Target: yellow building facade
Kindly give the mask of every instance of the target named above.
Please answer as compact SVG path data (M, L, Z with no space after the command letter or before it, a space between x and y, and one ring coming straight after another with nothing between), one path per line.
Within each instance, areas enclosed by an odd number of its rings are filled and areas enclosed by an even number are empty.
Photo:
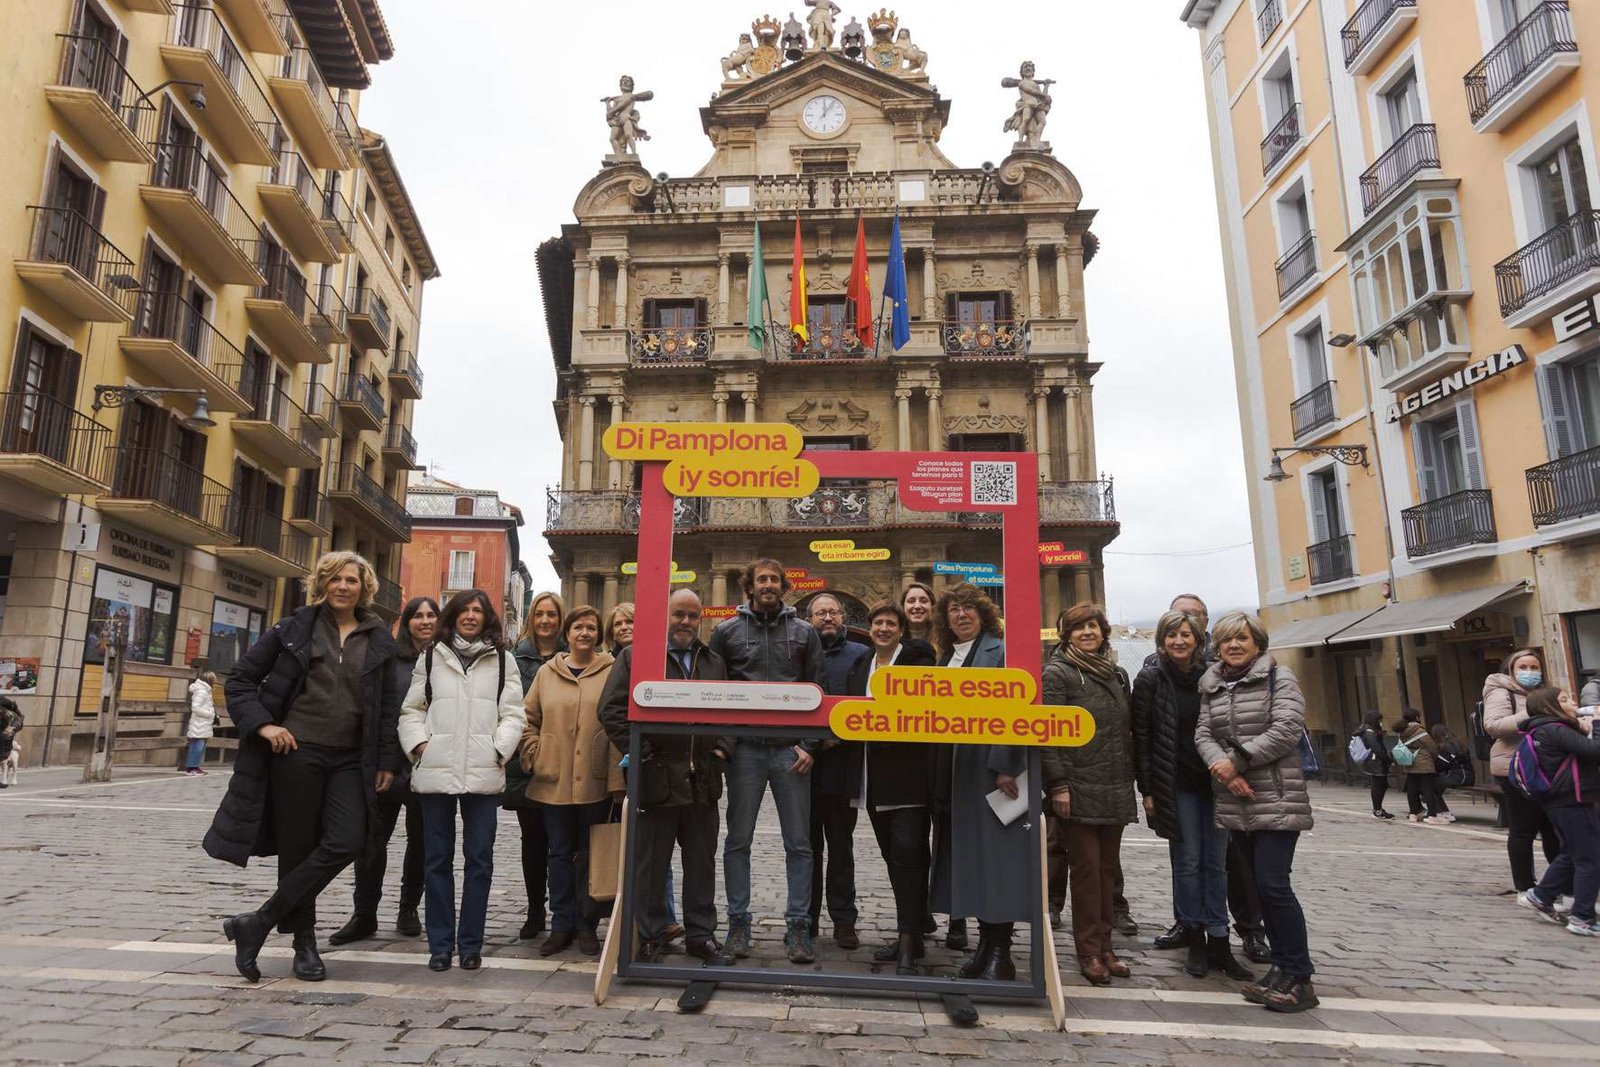
M357 119L370 68L394 50L377 4L352 0L41 0L0 9L7 56L0 179L12 206L0 214L0 243L10 258L0 299L0 681L25 712L24 758L33 763L79 759L91 739L100 702L105 643L118 633L126 647L122 734L169 732L195 665L224 674L266 627L304 599L302 577L319 551L353 547L373 559L383 577L382 607L398 611L400 546L410 537L403 490L417 453L409 428L422 381L416 353L423 284L438 271L386 143Z
M1576 687L1600 667L1600 335L1589 299L1600 287L1600 173L1592 112L1600 111L1600 5L1530 0L1190 0L1181 17L1200 34L1263 620L1309 691L1312 724L1337 748L1369 707L1392 719L1407 704L1464 736L1484 679L1513 648L1539 648L1554 683Z

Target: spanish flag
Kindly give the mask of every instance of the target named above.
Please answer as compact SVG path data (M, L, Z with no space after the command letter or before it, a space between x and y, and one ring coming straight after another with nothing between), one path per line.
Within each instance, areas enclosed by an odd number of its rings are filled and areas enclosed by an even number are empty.
M797 215L794 235L790 298L789 299L791 332L805 343L809 343L808 312L801 228L800 220Z

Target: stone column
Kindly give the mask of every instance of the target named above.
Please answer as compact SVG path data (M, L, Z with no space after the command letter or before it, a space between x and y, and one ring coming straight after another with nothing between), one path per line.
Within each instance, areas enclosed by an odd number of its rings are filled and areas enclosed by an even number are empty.
M942 418L941 407L942 389L935 387L926 388L928 428L927 448L931 451L943 450L944 441L942 430Z
M711 579L711 596L712 606L724 606L727 602L727 573L722 570L714 570Z
M1082 456L1083 476L1085 480L1094 480L1098 478L1098 469L1096 457L1093 409L1092 386L1085 384L1081 389L1079 401L1080 405L1080 431L1082 435Z
M1028 309L1030 318L1038 318L1042 316L1042 307L1040 289L1038 262L1040 246L1034 243L1030 243L1025 246L1025 254L1028 290Z
M729 393L725 391L715 391L712 395L714 403L714 422L725 423L727 419L727 405L729 397Z
M936 288L937 289L934 250L930 245L923 250L922 258L923 276L923 319L930 322L937 321L940 317Z
M1105 591L1103 566L1096 557L1095 563L1090 572L1091 598L1094 602L1103 605L1105 601Z
M1084 314L1082 310L1084 259L1083 240L1081 235L1069 236L1068 259L1068 280L1069 306L1072 315L1082 319Z
M757 403L758 395L755 390L741 392L741 397L744 404L744 423L753 423L757 421Z
M612 327L616 329L626 329L629 323L628 284L629 258L626 253L620 253L615 257L616 271L615 301Z
M578 490L592 490L594 486L594 460L593 456L595 429L594 407L598 397L592 396L580 396L579 400L580 408Z
M902 567L900 571L900 585L899 590L902 594L916 579L916 573L914 568L908 567Z
M1088 568L1074 568L1073 573L1074 601L1078 602L1093 601L1092 577Z
M604 627L612 612L619 602L618 593L618 573L612 572L604 575L602 601L600 606L602 638L604 633Z
M591 257L588 268L587 290L585 320L586 328L593 329L598 328L599 322L599 310L601 286L600 263L598 259Z
M1056 571L1051 570L1045 573L1042 585L1042 627L1054 627L1060 615L1061 609L1060 587Z
M718 299L719 305L715 320L716 325L725 326L731 323L730 305L731 295L730 262L732 253L725 251L719 251L718 256L719 269L718 280Z
M1066 478L1070 481L1083 481L1079 410L1080 388L1067 386L1063 391L1064 400L1067 466Z
M1069 303L1070 295L1068 275L1068 251L1064 241L1055 244L1056 262L1056 317L1061 318L1069 317Z
M623 461L611 457L608 464L608 474L607 487L612 490L621 489ZM608 397L610 405L610 425L616 425L622 422L625 397L619 394L612 394Z
M1035 411L1035 443L1038 460L1039 481L1046 482L1051 481L1051 458L1049 432L1048 406L1051 386L1035 386L1032 391Z
M910 402L912 390L908 388L897 388L894 393L897 401L897 439L899 451L912 451L911 439Z

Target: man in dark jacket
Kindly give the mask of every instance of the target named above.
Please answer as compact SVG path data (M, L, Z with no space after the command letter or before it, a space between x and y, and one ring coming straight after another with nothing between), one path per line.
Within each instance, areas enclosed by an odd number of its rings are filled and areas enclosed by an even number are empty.
M853 841L859 811L850 801L860 792L860 780L851 781L849 751L831 740L816 753L813 771L809 833L813 856L809 921L809 933L817 937L824 894L838 947L848 950L859 948ZM824 692L832 696L849 696L849 678L858 663L872 653L870 647L850 640L842 604L833 593L821 592L811 598L808 616L822 643L825 667Z
M669 917L666 894L673 845L682 849L684 874L681 891L687 954L718 965L732 962L714 936L717 923L715 904L715 864L723 770L735 748L734 739L665 732L649 734L642 744L643 760L637 772L637 792L632 798L637 809L638 857L636 923L640 940L636 957L639 962L656 962L664 951ZM725 680L726 664L697 638L702 606L697 593L681 588L669 597L668 644L665 672L668 679ZM631 645L618 653L601 700L599 716L609 738L619 751L631 752L632 728L629 718L632 653Z
M810 783L804 777L811 771L817 743L798 738L741 737L729 772L728 829L724 852L724 874L730 922L727 948L736 958L750 955L750 849L762 797L770 786L777 808L786 856L787 901L785 946L791 962L808 963L814 960L809 927L812 856L809 833ZM726 663L729 679L739 681L825 683L825 661L819 635L781 599L791 588L781 563L765 557L747 565L740 580L749 602L714 629L708 647Z

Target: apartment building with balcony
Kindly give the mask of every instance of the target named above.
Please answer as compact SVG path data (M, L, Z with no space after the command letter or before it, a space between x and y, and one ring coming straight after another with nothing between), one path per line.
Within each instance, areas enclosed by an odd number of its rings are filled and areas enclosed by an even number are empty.
M521 556L519 531L524 523L521 508L501 500L497 490L468 488L423 472L412 474L405 503L412 520L412 538L402 551L401 582L404 597L428 596L445 605L455 594L472 589L484 590L495 604L507 633L515 634L520 629L532 578Z
M415 354L422 284L438 272L386 145L357 121L370 67L394 51L377 3L353 0L41 0L0 10L8 56L0 183L14 202L0 213L0 244L13 251L10 275L0 286L0 657L38 661L37 688L18 697L28 721L25 755L33 762L77 759L94 730L108 630L121 628L130 665L122 728L136 734L181 695L197 661L225 674L267 625L304 600L303 576L319 551L356 547L379 565L387 611L398 611L399 546L409 535L403 484L416 455L409 428L421 381ZM364 332L357 313L379 295L389 316L383 339Z
M1514 647L1540 648L1558 684L1578 686L1600 663L1600 406L1600 333L1590 299L1600 288L1600 168L1593 125L1600 114L1600 6L1553 0L1189 0L1181 17L1200 33L1262 609L1274 642L1307 683L1313 726L1337 736L1354 728L1365 709L1410 706L1462 733L1484 679Z
M797 427L811 449L1029 451L1037 457L1042 538L1061 542L1075 562L1044 569L1044 623L1051 626L1062 604L1105 597L1101 551L1118 533L1112 488L1097 462L1093 416L1094 362L1088 353L1084 272L1097 246L1078 180L1049 150L997 147L1000 164L957 166L939 148L951 106L923 74L890 57L810 49L790 63L773 51L751 76L725 79L700 113L713 153L694 176L657 176L632 158L609 157L576 198L575 222L539 247L537 259L558 383L555 412L563 443L562 481L548 495L545 532L566 601L605 608L632 597L640 470L602 453L604 429L622 421L778 422ZM918 579L943 588L946 562L999 562L994 514L928 514L902 508L891 484L867 479L825 481L815 494L797 500L678 500L673 557L709 607L739 603L738 571L756 555L772 555L828 581L858 624L870 606ZM874 300L882 286L893 220L898 214L904 242L911 338L902 348L858 335L846 293L858 220L863 219ZM756 221L760 221L769 305L764 344L753 346L747 319ZM808 546L818 538L843 538L892 552L888 563L822 565ZM808 290L808 338L789 330L790 263L798 218Z

